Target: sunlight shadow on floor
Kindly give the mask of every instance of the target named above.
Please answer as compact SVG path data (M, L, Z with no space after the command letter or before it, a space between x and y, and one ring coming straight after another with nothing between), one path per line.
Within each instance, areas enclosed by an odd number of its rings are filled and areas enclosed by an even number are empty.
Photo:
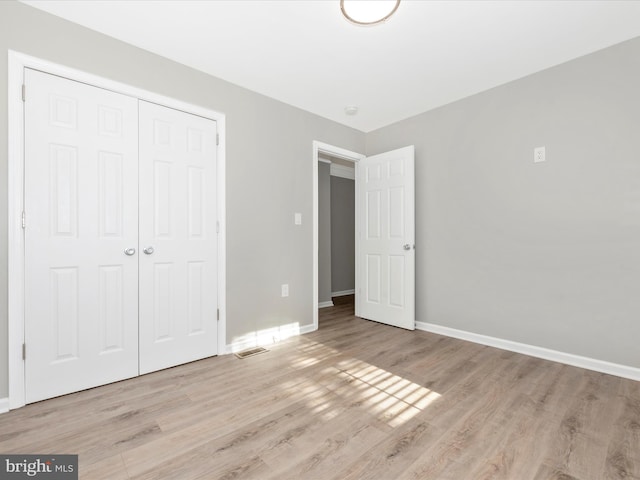
M327 413L331 406L324 396L318 396L316 386L321 386L349 401L352 406L366 408L377 418L392 427L396 427L413 418L442 396L440 394L393 373L361 360L348 357L338 350L316 343L300 346L301 355L292 363L292 367L302 370L325 361L328 366L321 371L322 377L314 386L307 386L306 394L315 394L317 400L313 402L314 413Z

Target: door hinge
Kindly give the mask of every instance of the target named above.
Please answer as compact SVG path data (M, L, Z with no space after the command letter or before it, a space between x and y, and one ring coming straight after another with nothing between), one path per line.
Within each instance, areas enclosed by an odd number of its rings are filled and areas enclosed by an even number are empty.
M24 211L22 211L21 218L21 225L24 230L26 227L26 215Z
M220 317L220 312L218 308L217 310L217 321L219 321Z
M220 134L216 133L216 145L219 145L219 135Z
M25 102L26 100L26 88L25 84L23 84L21 89L21 93L22 101Z
M220 226L219 221L216 221L216 233L219 233L220 231Z
M27 344L23 343L22 348L22 359L25 360L26 360L26 345Z

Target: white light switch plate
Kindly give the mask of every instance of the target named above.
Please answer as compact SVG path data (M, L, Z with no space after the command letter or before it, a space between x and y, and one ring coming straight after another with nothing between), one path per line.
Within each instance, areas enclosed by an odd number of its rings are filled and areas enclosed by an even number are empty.
M302 223L302 214L300 213L295 213L294 215L294 219L295 225L301 225Z
M284 297L288 297L289 295L289 285L287 284L282 284L281 287L281 296Z

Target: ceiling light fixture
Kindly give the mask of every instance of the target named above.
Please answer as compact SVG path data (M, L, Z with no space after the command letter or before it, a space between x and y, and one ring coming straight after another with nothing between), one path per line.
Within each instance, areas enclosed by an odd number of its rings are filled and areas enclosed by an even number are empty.
M342 13L347 20L357 25L364 26L371 26L383 23L391 17L395 13L399 6L401 0L340 0L340 6Z

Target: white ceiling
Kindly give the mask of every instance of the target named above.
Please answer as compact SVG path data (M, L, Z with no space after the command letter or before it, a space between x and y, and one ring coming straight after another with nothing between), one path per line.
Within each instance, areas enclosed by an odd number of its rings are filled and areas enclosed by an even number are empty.
M531 1L455 1L403 0L396 14L385 24L374 27L358 27L341 18L339 0L230 1L226 0L86 0L29 0L25 3L257 92L366 132L640 35L640 1L583 1L579 0ZM357 105L360 111L355 117L343 113L346 105Z

